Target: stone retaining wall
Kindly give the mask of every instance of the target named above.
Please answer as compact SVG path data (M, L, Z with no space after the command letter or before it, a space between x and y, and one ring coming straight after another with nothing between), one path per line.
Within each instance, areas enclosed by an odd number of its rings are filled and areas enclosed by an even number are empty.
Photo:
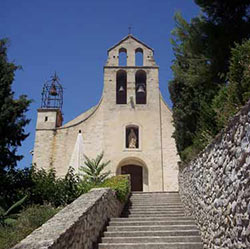
M118 217L121 213L124 205L119 201L117 200L115 192L108 188L103 188L99 189L94 189L88 193L81 196L72 203L66 207L39 228L34 231L12 249L61 249L65 248L70 249L92 249L108 220L112 217Z
M226 129L218 135L211 145L210 145L194 160L187 165L180 165L179 180L181 199L185 206L187 214L194 216L201 231L202 238L204 242L204 248L226 248L237 249L250 248L250 225L249 221L250 215L250 101L234 118Z

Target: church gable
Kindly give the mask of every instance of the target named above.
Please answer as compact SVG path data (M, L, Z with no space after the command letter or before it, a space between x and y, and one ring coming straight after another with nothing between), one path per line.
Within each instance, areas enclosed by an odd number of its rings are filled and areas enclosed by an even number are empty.
M144 47L153 51L153 49L143 42L139 40L130 34L124 38L116 44L109 49L108 48L108 53L112 50L119 46L128 40L132 40L135 41L140 47L140 45Z
M131 35L129 35L123 39L108 50L108 59L106 65L107 66L131 66L129 67L138 66L156 66L156 64L153 57L154 52L153 49L148 46ZM141 59L141 63L137 64L137 58L138 54ZM122 55L125 59L125 64L121 64L121 59Z

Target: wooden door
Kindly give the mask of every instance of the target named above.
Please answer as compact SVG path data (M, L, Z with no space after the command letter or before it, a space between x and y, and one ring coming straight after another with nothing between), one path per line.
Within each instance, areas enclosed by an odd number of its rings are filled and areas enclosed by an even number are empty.
M141 166L133 165L126 165L121 168L121 174L128 174L130 175L131 183L131 190L134 191L143 191L143 174L142 170L143 170Z

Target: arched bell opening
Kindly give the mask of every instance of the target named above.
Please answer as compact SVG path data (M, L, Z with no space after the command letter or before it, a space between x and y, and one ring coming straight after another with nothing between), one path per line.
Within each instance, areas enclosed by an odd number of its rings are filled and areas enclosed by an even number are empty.
M127 50L124 48L120 48L119 51L119 66L127 66Z
M143 66L143 50L141 48L137 48L135 51L135 65L138 66Z
M116 104L127 104L127 75L126 71L122 70L119 70L116 75Z
M146 72L144 70L140 70L136 72L135 77L135 86L136 104L146 104L147 96L147 82Z

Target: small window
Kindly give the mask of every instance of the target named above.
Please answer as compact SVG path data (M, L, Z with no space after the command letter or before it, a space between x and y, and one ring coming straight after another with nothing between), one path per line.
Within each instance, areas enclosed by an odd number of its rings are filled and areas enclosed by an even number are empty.
M136 66L143 66L143 50L141 48L137 48L135 51L135 60Z
M48 120L48 116L45 116L45 122L49 121Z
M127 50L125 48L121 48L119 51L119 66L127 66Z
M134 126L127 126L126 129L126 148L130 149L134 149L139 148L139 130L138 126L132 125Z

